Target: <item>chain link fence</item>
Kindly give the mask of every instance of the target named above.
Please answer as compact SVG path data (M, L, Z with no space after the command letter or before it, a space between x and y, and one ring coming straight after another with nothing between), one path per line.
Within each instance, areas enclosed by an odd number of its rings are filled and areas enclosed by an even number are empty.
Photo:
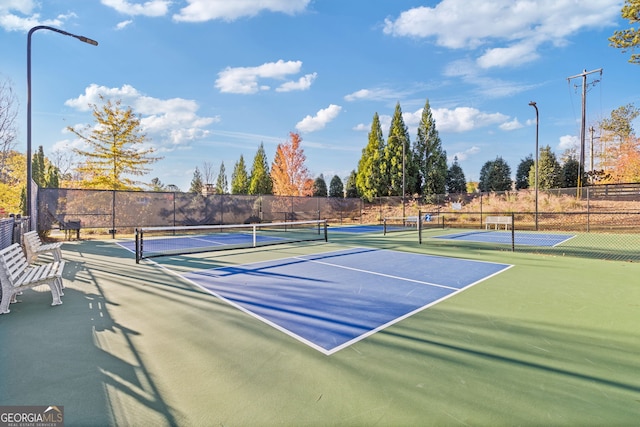
M362 213L362 201L358 199L315 197L256 196L234 195L214 195L204 196L192 193L94 190L52 188L41 188L38 192L38 230L50 230L57 227L65 230L72 224L79 224L83 231L95 232L130 233L138 227L235 224L326 219L339 224L358 221Z
M9 217L0 219L0 249L4 249L14 243L22 244L22 237L26 232L30 231L30 221L28 217L11 216Z
M410 200L404 208L408 216L417 212L427 213L440 220L429 224L429 228L446 228L451 233L475 232L480 233L487 230L486 218L490 216L504 216L513 217L514 240L492 242L486 237L474 242L471 238L452 241L444 239L429 239L428 243L434 245L463 245L473 249L513 250L559 256L574 256L640 262L640 184L621 184L540 191L526 190L503 192L440 196L433 197L429 200ZM536 236L528 238L527 234Z
M570 255L606 259L640 261L640 184L621 184L541 191L525 190L504 192L438 195L422 198L382 197L368 202L352 198L216 195L204 196L192 193L59 189L38 189L38 230L42 232L58 227L65 229L76 223L86 233L107 234L130 234L137 227L230 224L326 219L333 224L382 224L385 218L414 216L420 213L434 219L426 226L436 230L445 226L449 231L464 230L486 230L486 217L492 215L512 216L516 233L536 233L540 245L515 245L515 250L562 256ZM511 250L511 246L500 243L485 243L464 242L471 249ZM568 240L551 245L544 241L544 235L564 234L570 236ZM448 242L442 239L429 239L427 243L434 245L463 244Z

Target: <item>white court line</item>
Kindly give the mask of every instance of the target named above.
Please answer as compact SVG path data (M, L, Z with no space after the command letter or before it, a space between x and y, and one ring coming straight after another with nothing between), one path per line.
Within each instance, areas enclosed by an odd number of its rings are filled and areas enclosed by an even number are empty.
M350 267L314 260L309 259L301 257L291 257L293 258L320 264L359 272L371 274L394 279L397 280L410 282L443 288L453 290L458 290L459 288L428 282L412 279L396 276L391 275L382 273Z

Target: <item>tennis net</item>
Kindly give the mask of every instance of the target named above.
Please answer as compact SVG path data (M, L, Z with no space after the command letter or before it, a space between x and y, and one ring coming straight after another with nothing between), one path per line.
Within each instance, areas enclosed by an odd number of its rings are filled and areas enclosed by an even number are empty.
M426 229L444 228L444 217L437 215L433 215L429 213L424 214L418 210L418 215L413 216L395 217L388 217L383 219L384 230L384 234L401 231L417 232L418 239L419 243L422 243L423 237L423 231Z
M421 221L420 215L416 216L396 217L387 217L383 219L383 231L385 235L392 232L407 231L418 231Z
M327 220L311 220L305 221L252 224L220 225L152 227L137 228L135 233L136 263L145 258L244 248L308 241L327 240Z

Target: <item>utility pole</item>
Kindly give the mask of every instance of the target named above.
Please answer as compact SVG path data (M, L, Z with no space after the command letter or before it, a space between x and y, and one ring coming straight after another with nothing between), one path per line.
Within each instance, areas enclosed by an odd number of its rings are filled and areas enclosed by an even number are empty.
M568 82L575 78L582 77L582 113L581 118L580 141L580 151L578 175L577 184L578 182L578 197L581 193L581 188L583 185L583 169L585 169L585 144L586 122L586 99L587 75L599 72L602 76L602 68L591 71L586 71L586 68L582 73L567 78ZM595 80L590 84L594 85L601 80Z

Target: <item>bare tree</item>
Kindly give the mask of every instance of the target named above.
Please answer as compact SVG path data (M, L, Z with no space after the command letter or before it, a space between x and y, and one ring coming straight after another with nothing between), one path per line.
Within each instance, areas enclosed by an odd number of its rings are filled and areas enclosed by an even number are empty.
M55 149L51 154L50 159L52 163L59 171L60 175L63 180L72 180L73 174L73 170L74 166L77 162L77 157L73 151L69 150L65 150Z
M211 162L207 162L205 161L202 165L202 173L205 185L210 185L214 184L214 178L215 176L213 170L213 165Z
M16 95L10 83L6 80L1 80L0 83L0 181L4 181L8 175L7 164L7 160L16 143L17 134L16 121L18 110L18 103Z

